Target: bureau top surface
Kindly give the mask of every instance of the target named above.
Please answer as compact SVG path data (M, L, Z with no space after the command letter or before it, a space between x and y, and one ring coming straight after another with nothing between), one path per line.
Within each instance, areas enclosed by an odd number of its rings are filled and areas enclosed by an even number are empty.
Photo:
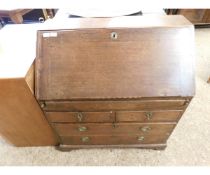
M35 93L38 100L59 100L94 99L105 99L128 98L151 97L194 96L194 28L182 17L171 17L166 18L165 23L159 23L159 27L151 27L152 21L148 22L148 18L138 17L123 17L119 19L106 19L102 18L92 19L81 19L77 20L82 28L90 25L91 30L84 29L78 30L73 30L69 29L53 31L41 31L38 33L35 86ZM112 21L119 21L118 25L112 25L112 28L102 28ZM181 22L176 22L179 18ZM157 21L161 19L156 17ZM129 25L129 19L132 21Z
M49 30L70 29L81 29L102 28L135 28L162 27L175 27L192 26L192 24L184 17L180 15L170 15L166 16L162 15L146 15L144 16L125 16L121 17L105 18L86 18L60 19L56 21L56 20L52 23L48 24L48 28ZM46 27L45 29L43 28L42 30L46 30Z

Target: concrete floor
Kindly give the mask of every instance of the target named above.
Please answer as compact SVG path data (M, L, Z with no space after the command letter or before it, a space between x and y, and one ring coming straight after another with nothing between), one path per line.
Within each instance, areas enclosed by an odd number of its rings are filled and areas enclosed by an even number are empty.
M100 149L80 150L76 150L69 152L60 152L51 147L17 148L7 144L0 138L0 165L78 165L82 166L95 165L134 165L138 166L142 165L146 166L183 165L203 165L210 166L210 84L205 83L210 75L210 29L196 29L196 95L189 107L186 111L173 133L168 141L168 146L164 151L160 151L136 149Z

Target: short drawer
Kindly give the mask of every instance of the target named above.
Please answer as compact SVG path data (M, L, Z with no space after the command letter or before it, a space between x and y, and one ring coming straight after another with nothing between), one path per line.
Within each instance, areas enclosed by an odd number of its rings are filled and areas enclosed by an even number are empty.
M126 145L137 144L135 145L142 144L162 144L166 143L167 139L168 139L169 135L148 135L144 136L140 134L139 135L135 135L125 136L121 135L119 136L113 135L95 136L62 136L61 139L61 144L68 145L123 145L121 144Z
M111 124L107 123L103 124L67 124L55 123L53 124L59 136L75 136L96 135L131 135L135 134L154 135L170 135L176 124L174 123L161 123L157 124L145 123L115 123Z
M169 110L167 111L122 111L116 112L116 121L119 122L177 122L180 118L183 112L182 110Z
M99 123L114 122L115 120L115 116L114 112L110 111L111 112L46 112L46 115L49 121L52 122L73 122L71 123L80 122L90 122L88 123L95 122Z

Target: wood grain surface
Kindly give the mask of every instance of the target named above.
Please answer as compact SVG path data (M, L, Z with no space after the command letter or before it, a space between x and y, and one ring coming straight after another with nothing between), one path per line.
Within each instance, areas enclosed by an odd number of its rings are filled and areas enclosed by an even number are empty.
M167 27L167 24L164 24L158 28L147 27L149 28L131 28L95 29L85 29L40 31L38 34L38 44L36 65L37 69L36 76L36 96L38 100L58 100L91 99L126 98L151 97L188 96L194 96L194 64L193 47L194 31L192 25ZM117 36L116 40L110 37L114 31Z
M193 55L192 39L193 29L190 27L177 30L172 28L156 29L121 29L109 30L105 29L101 30L77 31L56 31L59 37L43 38L41 43L42 49L37 61L37 74L36 95L39 100L60 100L83 99L123 98L175 96L194 96L194 90L193 67L192 63ZM119 39L113 40L110 38L111 32L117 32Z
M45 106L42 108L46 111L58 111L85 112L106 111L124 111L131 110L129 111L148 110L181 110L185 109L188 105L190 100L190 98L184 98L176 99L170 98L172 99L152 98L154 99L146 98L148 99L140 100L127 99L121 100L105 100L97 101L99 100L85 101L45 101Z
M11 143L16 146L44 146L55 145L58 143L57 138L49 125L42 112L36 100L28 86L24 78L17 79L1 79L0 82L0 133L5 139Z
M149 136L145 136L144 139L145 140L140 141L139 142L138 137L141 137L141 135L137 135L123 136L124 135L118 136L110 135L106 135L104 136L89 136L89 141L87 142L83 142L81 136L69 136L71 137L66 136L62 136L61 139L61 144L78 145L118 145L116 144L121 145L123 144L127 146L133 144L165 144L167 139L170 136L166 135Z
M166 135L171 133L176 124L175 122L171 123L113 123L115 124L110 123L96 124L91 123L81 124L69 124L55 123L53 124L60 136L77 136L104 135L121 135L126 136L134 134L151 135L155 136L160 135ZM84 131L80 131L81 126L86 128L86 130ZM144 130L142 129L147 128Z

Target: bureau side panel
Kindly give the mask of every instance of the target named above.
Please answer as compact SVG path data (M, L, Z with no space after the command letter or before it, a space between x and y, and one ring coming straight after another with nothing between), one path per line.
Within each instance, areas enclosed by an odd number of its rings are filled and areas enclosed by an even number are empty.
M57 144L57 140L52 130L44 116L34 96L28 86L24 78L17 79L4 79L0 80L0 133L5 139L11 143L16 146L40 146L55 145Z

